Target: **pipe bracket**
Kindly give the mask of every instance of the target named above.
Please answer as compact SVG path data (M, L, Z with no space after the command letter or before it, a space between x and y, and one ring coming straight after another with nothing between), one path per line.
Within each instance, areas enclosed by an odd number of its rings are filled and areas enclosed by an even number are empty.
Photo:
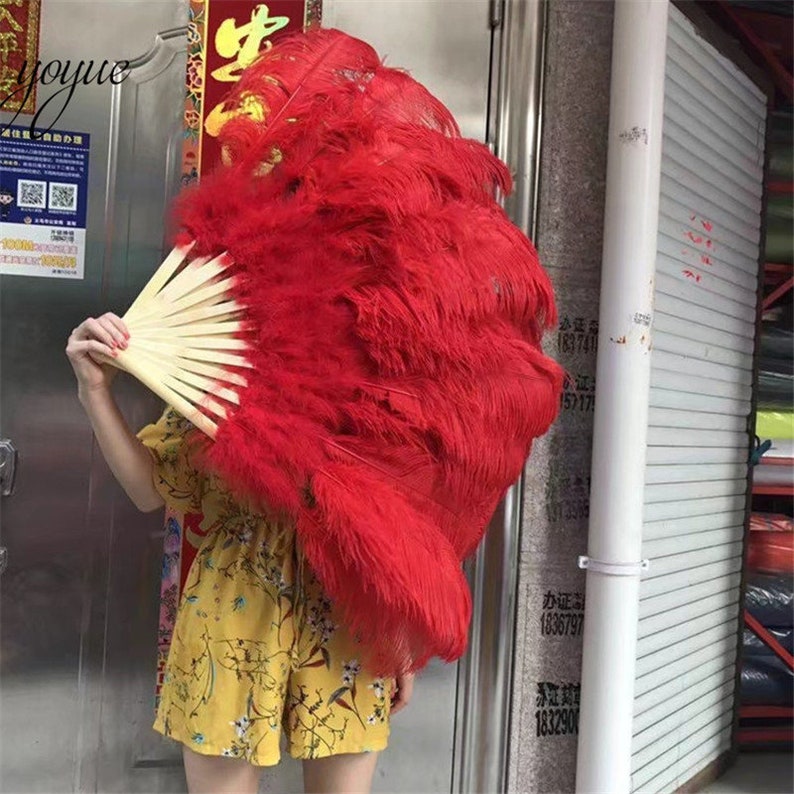
M649 570L650 564L648 558L635 563L618 563L602 561L593 559L585 555L581 555L578 559L578 566L580 569L589 570L599 573L612 576L641 576L643 572Z

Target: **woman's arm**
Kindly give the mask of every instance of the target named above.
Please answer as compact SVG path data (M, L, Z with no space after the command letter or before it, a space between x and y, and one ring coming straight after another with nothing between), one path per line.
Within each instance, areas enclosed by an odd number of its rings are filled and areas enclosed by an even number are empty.
M99 445L110 468L117 480L138 509L147 512L163 507L164 501L153 485L153 470L154 462L150 453L128 426L109 390L94 390L89 392L79 394L81 402L89 418Z
M99 363L90 355L95 352L114 357L116 348L126 348L129 335L123 321L112 313L96 319L89 318L73 330L65 350L78 380L78 396L87 414L100 447L113 474L138 509L147 512L161 508L165 503L153 484L153 457L132 431L121 413L111 392L111 385L117 369L109 365Z

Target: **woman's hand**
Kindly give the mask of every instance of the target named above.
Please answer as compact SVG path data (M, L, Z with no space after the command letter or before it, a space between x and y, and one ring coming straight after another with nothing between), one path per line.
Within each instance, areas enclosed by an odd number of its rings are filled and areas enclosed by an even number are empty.
M98 389L108 389L118 371L115 367L99 362L94 356L98 354L115 357L118 349L127 348L129 333L123 320L114 314L107 313L98 318L88 318L75 328L69 338L66 348L66 353L77 377L79 391L83 393L94 391Z
M395 679L395 689L392 696L390 711L390 715L394 715L405 707L411 699L415 678L415 674L398 675Z
M109 387L117 371L116 367L96 359L100 355L113 357L128 346L129 333L125 323L113 313L107 313L98 318L88 318L73 330L66 347L66 353L77 377L79 399L88 417L100 448L111 470L134 504L142 511L150 511L163 507L164 501L153 482L154 461L152 455L129 427L117 404Z

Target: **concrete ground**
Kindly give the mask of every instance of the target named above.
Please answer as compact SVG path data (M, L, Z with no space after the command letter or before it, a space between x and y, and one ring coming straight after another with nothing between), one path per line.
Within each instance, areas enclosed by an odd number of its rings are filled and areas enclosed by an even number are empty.
M791 794L794 790L794 756L791 752L765 753L746 752L740 755L736 764L720 779L704 789L704 794Z

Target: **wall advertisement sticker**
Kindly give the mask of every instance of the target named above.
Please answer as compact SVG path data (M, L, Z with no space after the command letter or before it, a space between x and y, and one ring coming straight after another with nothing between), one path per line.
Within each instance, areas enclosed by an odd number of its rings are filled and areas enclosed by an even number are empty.
M52 130L33 138L28 127L9 126L0 133L0 275L14 275L82 279L84 275L87 205L88 167L90 136L86 133Z

